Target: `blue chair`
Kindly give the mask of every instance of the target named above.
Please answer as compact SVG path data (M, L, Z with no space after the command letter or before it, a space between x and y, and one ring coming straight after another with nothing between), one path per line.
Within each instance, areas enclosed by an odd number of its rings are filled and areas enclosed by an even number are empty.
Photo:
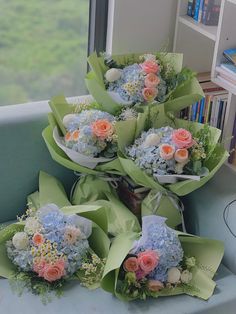
M37 296L26 293L20 298L12 293L7 280L0 278L0 312L11 314L19 313L30 314L34 311L39 314L43 313L52 314L70 313L91 314L89 313L106 314L110 313L117 314L141 313L152 314L156 313L163 314L195 314L199 313L208 314L234 314L236 306L236 278L234 274L236 272L234 247L235 239L230 236L222 220L222 208L233 195L233 182L235 178L225 166L218 175L203 188L184 199L186 206L185 212L188 231L201 235L224 240L226 247L226 254L223 262L216 277L217 287L213 296L208 302L184 295L167 298L151 299L145 302L137 301L129 303L122 302L102 290L89 291L76 284L70 284L65 291L64 296L60 299L55 298L52 302L45 307ZM0 107L0 141L1 145L0 162L0 223L7 223L15 218L17 214L24 211L26 202L26 196L38 188L38 174L41 169L57 177L62 181L65 187L70 187L75 179L73 172L66 169L57 164L52 160L42 139L41 132L47 124L47 114L50 110L46 102L12 106ZM228 185L232 184L232 188Z

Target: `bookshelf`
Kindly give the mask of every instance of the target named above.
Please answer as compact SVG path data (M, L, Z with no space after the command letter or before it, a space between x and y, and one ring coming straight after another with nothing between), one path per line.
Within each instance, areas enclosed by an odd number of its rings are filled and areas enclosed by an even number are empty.
M206 26L197 22L192 18L186 15L182 16L179 16L178 19L179 23L180 23L184 24L189 27L206 37L214 41L216 41L217 27L215 26Z
M225 118L225 122L223 132L223 143L225 148L229 150L233 127L234 119L236 111L236 85L220 80L216 74L215 68L221 64L223 57L223 50L236 47L236 0L222 0L218 26L206 26L200 23L195 22L192 18L186 15L188 4L188 0L178 0L175 33L173 47L174 52L182 52L184 55L184 65L189 67L198 72L202 72L211 71L211 80L228 91L228 99ZM228 166L236 172L236 166L227 163Z

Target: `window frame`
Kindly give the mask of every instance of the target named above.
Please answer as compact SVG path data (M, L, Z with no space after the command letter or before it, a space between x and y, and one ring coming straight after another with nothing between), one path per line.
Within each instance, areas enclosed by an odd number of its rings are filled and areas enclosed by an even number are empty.
M108 14L108 6L109 0L90 0L89 9L89 20L88 43L88 55L89 55L95 51L98 53L101 52L105 51L106 47L107 34Z

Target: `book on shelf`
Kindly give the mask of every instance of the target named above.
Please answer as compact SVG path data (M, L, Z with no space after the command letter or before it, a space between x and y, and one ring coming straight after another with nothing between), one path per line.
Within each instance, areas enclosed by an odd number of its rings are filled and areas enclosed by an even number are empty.
M194 17L193 15L194 20L198 21L196 22L201 22L202 13L203 9L204 0L196 0L194 11Z
M187 15L191 17L192 17L193 4L193 0L189 0L188 3Z
M188 2L187 11L187 15L192 17L195 21L203 23L205 25L213 26L217 26L218 24L220 9L222 0L189 0Z
M223 54L226 59L227 59L235 65L236 65L236 48L230 48L232 49L228 49L224 50Z
M199 80L205 94L205 97L191 106L185 109L180 112L180 118L196 122L209 124L209 125L223 130L228 97L228 92L224 89L216 84L212 82L207 82L205 78L210 78L209 73L204 73L198 75Z
M219 25L218 24L220 11L221 5L221 0L204 0L202 16L201 21L204 25L215 26Z
M236 151L235 153L236 147L236 113L235 115L234 124L233 126L232 137L230 145L230 155L228 159L228 161L231 165L232 164L236 165Z

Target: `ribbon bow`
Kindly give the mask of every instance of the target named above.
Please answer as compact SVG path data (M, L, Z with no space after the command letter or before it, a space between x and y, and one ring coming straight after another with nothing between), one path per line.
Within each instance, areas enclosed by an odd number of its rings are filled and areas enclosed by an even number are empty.
M180 199L173 193L167 190L163 190L165 191L159 191L154 194L153 197L151 197L148 203L150 204L151 203L154 201L155 201L155 205L152 210L153 214L156 214L161 202L161 200L163 196L168 197L168 198L176 209L179 210L179 211L181 215L182 226L183 232L186 232L186 230L183 213L184 209L184 206Z
M118 182L122 179L119 177L114 177L116 176L107 175L102 173L100 174L95 175L100 179L110 183L111 186L116 189L118 188ZM74 170L74 174L78 177L77 178L72 187L70 193L70 201L71 201L77 184L80 180L82 178L86 176L86 174L79 173L75 171Z

